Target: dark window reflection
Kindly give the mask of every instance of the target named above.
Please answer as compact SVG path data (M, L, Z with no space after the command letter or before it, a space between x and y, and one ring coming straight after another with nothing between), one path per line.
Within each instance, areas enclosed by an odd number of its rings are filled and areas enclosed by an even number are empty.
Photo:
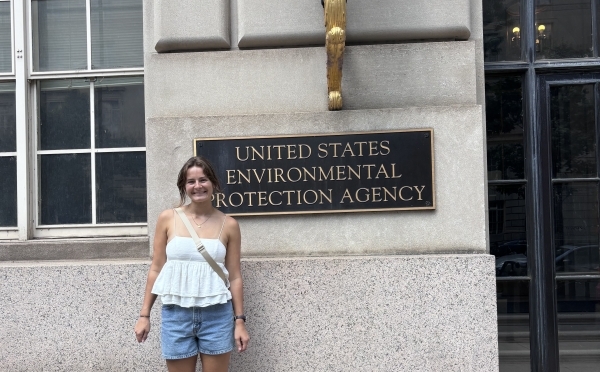
M600 221L599 217L598 190L598 182L587 182L585 183L558 183L554 185L554 217L555 259L557 273L594 273L598 274L599 260L598 242Z
M0 83L0 152L16 152L16 117L15 94L15 83Z
M40 103L40 150L66 149L81 149L90 147L90 110L89 83L74 79L72 80L46 81L41 82Z
M146 222L146 161L144 152L129 152L127 153L104 153L96 154L97 206L97 223Z
M488 189L489 209L490 251L496 258L496 275L500 277L511 276L527 276L527 270L526 216L525 185L490 185Z
M507 281L503 280L497 280L497 287L498 331L500 372L530 371L530 363L529 318L529 280L518 281L512 280Z
M523 125L522 102L522 85L520 77L486 78L486 113L488 180L512 179L524 179Z
M563 178L585 177L596 176L596 140L595 119L594 84L574 85L552 87L550 91L552 139L552 158L553 176Z
M556 279L556 295L557 299L560 366L560 371L598 372L600 364L600 337L600 279L596 278L588 279Z
M591 4L590 0L536 0L536 20L535 24L536 40L536 59L551 59L572 58L593 57Z
M16 157L0 157L0 220L0 227L8 227L17 226L17 193L16 164Z
M135 78L105 79L101 82L96 84L95 91L95 125L96 147L101 148L126 147L145 147L144 89L141 78Z
M520 59L520 1L516 0L501 0L497 1L483 1L483 18L484 48L485 62L521 60Z
M65 155L40 155L40 189L41 225L65 224L86 224L92 222L91 193L91 163L90 154L69 154Z

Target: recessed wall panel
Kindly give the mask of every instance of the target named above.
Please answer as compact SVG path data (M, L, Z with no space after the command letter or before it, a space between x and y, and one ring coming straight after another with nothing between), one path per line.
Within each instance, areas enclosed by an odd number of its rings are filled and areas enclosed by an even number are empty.
M221 0L182 0L178 1L160 0L155 3L157 15L154 20L156 29L155 32L155 51L160 52L165 52L219 49L229 48L230 44L229 39L229 2Z

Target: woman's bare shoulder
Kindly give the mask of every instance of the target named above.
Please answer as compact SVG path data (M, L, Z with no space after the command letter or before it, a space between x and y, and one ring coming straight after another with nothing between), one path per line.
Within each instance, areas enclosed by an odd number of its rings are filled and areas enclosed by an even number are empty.
M168 224L174 218L175 210L173 209L165 209L167 210L163 210L159 215L157 223L159 224L164 223L162 224L166 223Z
M224 215L225 220L224 223L224 228L228 231L238 231L239 233L240 228L237 220L231 216L227 215Z

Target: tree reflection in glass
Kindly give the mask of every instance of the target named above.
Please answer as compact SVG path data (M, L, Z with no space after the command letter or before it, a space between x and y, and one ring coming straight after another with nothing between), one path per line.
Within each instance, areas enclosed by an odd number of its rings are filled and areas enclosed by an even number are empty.
M590 0L563 0L543 1L537 0L535 12L536 52L536 59L553 59L593 57L592 38L592 9Z
M560 178L591 177L596 176L596 139L595 120L594 87L593 83L583 85L573 85L552 87L550 91L552 140L552 161L553 177Z
M486 78L486 119L488 180L505 180L524 179L523 125L522 102L522 85L520 77Z
M520 41L521 36L520 31L520 0L503 0L499 1L483 1L483 21L484 43L484 50L485 62L506 61L520 60Z

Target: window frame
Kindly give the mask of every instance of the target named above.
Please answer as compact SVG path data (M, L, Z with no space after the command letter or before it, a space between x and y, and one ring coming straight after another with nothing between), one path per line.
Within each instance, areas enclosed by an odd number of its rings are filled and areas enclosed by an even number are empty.
M35 46L33 44L34 25L32 7L32 0L27 0L27 27L28 33L27 38L28 48L31 58L28 59L28 71L31 79L65 78L74 77L84 78L104 76L109 76L113 73L117 72L118 76L131 75L143 75L144 67L115 68L107 69L92 69L92 57L91 12L91 0L85 0L86 4L86 51L87 65L85 70L71 70L49 71L34 71Z
M593 57L573 59L536 59L535 0L521 0L521 15L520 19L521 39L521 57L520 61L484 62L485 77L522 76L525 172L526 198L526 225L528 248L528 264L529 271L527 277L504 278L496 277L497 281L508 280L529 280L529 316L530 362L531 371L540 372L559 372L559 353L557 319L557 302L555 288L555 280L559 278L555 275L554 250L544 248L553 245L553 214L552 176L550 160L550 129L546 127L543 114L545 85L566 80L569 74L578 73L582 76L581 81L587 81L585 76L600 75L600 32L598 23L600 19L600 0L591 0L592 41ZM488 185L504 184L511 181L495 181L488 181ZM596 92L596 106L600 107L600 92ZM575 80L567 80L571 84L580 83ZM597 117L596 128L600 128ZM597 134L600 138L600 129Z
M15 82L17 137L17 227L0 227L0 241L26 241L36 238L43 238L133 237L148 236L147 222L131 223L115 223L68 225L41 225L39 209L39 167L38 156L49 151L38 151L38 123L39 111L38 87L41 80L79 78L93 79L103 77L113 77L144 76L144 67L104 69L91 70L91 0L86 0L87 48L87 70L33 72L33 41L32 0L24 1L0 0L11 3L11 23L12 73L0 73L0 81ZM94 160L96 153L107 152L146 152L146 146L105 149L91 148L86 150ZM94 85L90 84L91 95L90 100L90 120L94 122ZM93 196L93 209L97 201ZM95 192L95 185L92 189L92 196ZM16 50L23 51L16 54ZM94 171L91 177L95 177Z
M13 239L18 238L18 225L16 226L0 226L0 239ZM18 151L12 152L0 152L0 157L14 157L18 160ZM6 79L0 78L0 83L15 83L14 78ZM16 83L15 85L15 92L16 90ZM16 91L15 93L15 100L16 98ZM16 109L16 103L15 106ZM17 190L18 193L18 187ZM18 210L17 213L18 215Z
M39 109L40 81L45 80L56 80L49 77L45 79L40 79L31 84L31 96L36 118L31 122L34 127L31 133L31 141L34 169L32 175L33 186L36 192L32 194L33 198L32 208L33 218L33 238L56 238L106 236L134 236L147 235L147 222L129 223L97 223L96 171L95 162L95 154L102 153L146 152L146 147L96 148L95 143L95 77L89 78L90 130L90 148L80 149L39 150ZM41 191L39 157L45 155L57 155L60 154L90 154L91 197L92 222L88 224L68 224L46 225L41 224L40 195ZM112 77L123 77L123 75L112 73ZM131 77L140 75L127 75Z

